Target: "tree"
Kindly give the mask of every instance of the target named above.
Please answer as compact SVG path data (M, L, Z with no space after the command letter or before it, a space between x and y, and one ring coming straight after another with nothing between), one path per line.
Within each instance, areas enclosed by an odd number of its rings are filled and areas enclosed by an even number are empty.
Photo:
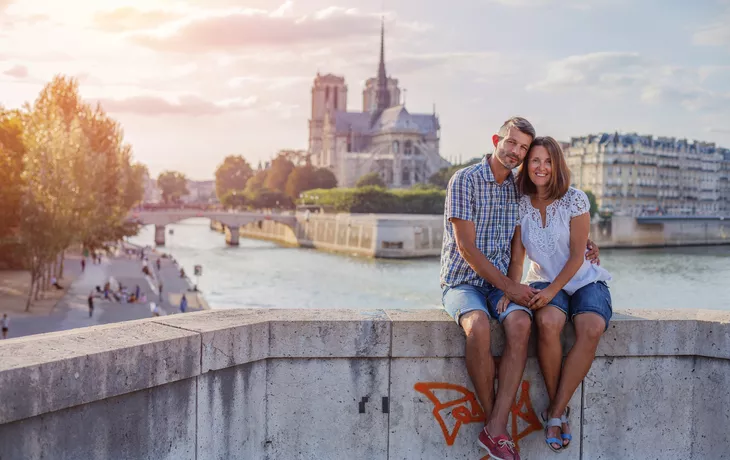
M25 146L23 142L23 128L21 115L17 112L5 112L0 106L0 217L0 241L9 236L20 223L20 217L21 201L23 193L23 181L21 177L24 167Z
M248 194L254 193L264 187L264 183L268 175L268 170L260 169L247 181L244 191Z
M326 168L317 168L315 171L315 177L314 182L316 186L312 188L323 189L331 189L337 187L337 180L333 172Z
M451 178L457 171L466 167L473 165L482 161L482 158L478 157L470 160L465 163L453 165L448 167L442 168L435 173L429 178L428 183L429 183L441 189L446 189Z
M217 169L215 173L216 183L216 194L220 201L223 202L223 197L227 195L232 191L243 191L248 181L253 175L253 171L249 163L240 155L238 156L227 156L222 163Z
M385 183L379 173L375 172L370 173L366 174L359 178L356 184L357 188L373 186L384 188L386 187Z
M588 190L584 190L588 198L590 205L590 214L591 218L595 216L595 215L598 211L598 206L596 198L592 191Z
M219 199L221 203L225 208L230 209L242 209L246 207L249 203L249 199L243 191L235 190L231 190L220 198Z
M288 209L294 207L293 202L288 195L280 191L263 188L256 191L248 196L248 201L255 209L286 208Z
M185 175L179 172L171 171L163 171L158 177L157 184L161 191L164 204L176 204L180 203L181 197L187 195L189 192L187 188L187 179Z
M293 163L284 156L279 156L273 160L263 185L263 187L272 190L277 190L281 192L285 191L286 184L289 176L295 167Z

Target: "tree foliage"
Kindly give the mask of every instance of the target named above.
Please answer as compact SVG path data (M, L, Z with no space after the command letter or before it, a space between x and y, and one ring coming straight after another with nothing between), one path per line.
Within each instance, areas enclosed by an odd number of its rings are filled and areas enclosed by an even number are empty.
M590 205L590 215L592 219L598 211L598 207L597 200L594 194L591 190L584 190L588 198Z
M244 209L249 205L249 199L243 191L239 190L231 190L221 197L219 199L221 203L225 208L229 209L233 209L237 210Z
M268 170L264 169L260 169L247 181L245 189L244 189L246 193L253 193L263 188L265 182L268 175Z
M187 177L182 173L174 171L164 171L158 175L157 184L161 192L163 201L166 204L179 204L182 197L189 194L187 187Z
M378 187L385 188L386 184L378 172L371 172L360 177L356 183L357 188L373 186Z
M271 166L269 169L263 184L263 188L285 192L286 184L289 176L295 167L293 163L284 156L280 155L272 161Z
M330 189L336 187L336 179L333 173L327 169L323 168L315 168L308 163L307 165L296 167L290 174L287 180L285 192L292 200L296 200L303 191L315 189Z
M93 107L81 100L76 79L57 76L43 88L34 102L16 111L0 110L0 213L3 219L0 223L0 254L20 254L24 267L31 271L31 285L27 307L46 288L51 275L62 277L63 254L72 245L81 244L93 250L103 247L105 243L136 231L136 227L124 222L130 207L142 197L144 166L131 164L131 147L124 143L121 127L98 106Z
M330 212L373 213L437 214L443 214L445 197L445 191L432 189L428 190L411 189L407 190L389 190L376 186L366 186L357 188L347 189L342 188L326 190L319 189L303 192L298 202L304 205L317 205Z
M216 189L216 194L219 200L223 203L223 197L234 191L243 191L247 183L254 173L249 163L240 155L238 156L227 156L222 163L217 169L215 173Z
M443 190L446 189L451 178L455 172L468 166L481 162L483 158L473 158L465 163L453 165L448 167L442 168L431 176L427 182Z

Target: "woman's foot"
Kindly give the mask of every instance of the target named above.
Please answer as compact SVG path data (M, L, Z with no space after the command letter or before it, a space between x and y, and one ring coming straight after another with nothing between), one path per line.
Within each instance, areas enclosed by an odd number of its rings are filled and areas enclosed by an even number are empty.
M556 449L568 447L572 439L571 430L569 419L570 409L568 406L563 414L555 418L560 418L562 423L561 427L554 426L548 427L546 433L546 439L551 438L562 439L562 446L559 444L551 443L552 447ZM548 418L548 411L543 411L541 415L543 421L546 425Z

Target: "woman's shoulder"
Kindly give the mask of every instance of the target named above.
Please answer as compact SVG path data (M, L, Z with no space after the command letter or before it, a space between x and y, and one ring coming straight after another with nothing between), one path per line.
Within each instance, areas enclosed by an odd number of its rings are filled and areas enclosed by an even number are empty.
M587 194L581 190L571 186L561 199L565 208L570 211L571 215L575 216L589 211L590 207L590 203Z

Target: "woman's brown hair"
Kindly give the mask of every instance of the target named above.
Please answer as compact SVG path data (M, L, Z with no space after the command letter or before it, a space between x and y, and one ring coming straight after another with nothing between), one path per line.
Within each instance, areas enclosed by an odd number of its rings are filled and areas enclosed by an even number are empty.
M559 143L552 137L547 136L543 137L536 137L531 144L524 161L518 173L516 181L517 187L521 194L531 196L537 194L537 189L534 183L530 178L528 172L528 166L531 155L536 147L544 147L547 151L551 160L552 172L548 186L548 198L553 199L557 199L563 196L568 190L570 186L571 176L570 171L565 160L564 155Z

